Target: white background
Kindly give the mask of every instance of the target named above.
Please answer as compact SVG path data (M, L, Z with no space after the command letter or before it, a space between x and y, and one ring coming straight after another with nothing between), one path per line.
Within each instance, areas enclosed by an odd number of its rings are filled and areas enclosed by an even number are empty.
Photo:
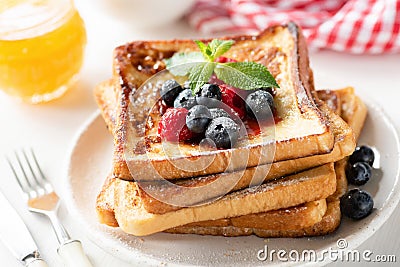
M78 84L60 99L47 104L34 106L25 104L0 93L0 122L2 127L0 142L0 189L10 200L24 219L36 240L44 258L48 261L50 266L62 266L56 254L57 242L55 236L51 230L47 219L27 212L16 184L2 156L11 153L15 149L30 145L35 149L46 173L58 191L62 191L60 182L66 173L65 164L67 153L72 145L73 138L81 125L97 109L92 92L95 85L111 77L112 51L114 47L129 41L141 39L169 39L201 36L182 21L147 30L118 22L115 18L106 16L87 2L77 4L86 23L88 39L85 63ZM354 86L361 97L368 97L381 105L394 122L398 130L400 123L400 55L359 56L325 51L311 54L310 58L316 81L316 88L338 88L349 85ZM395 254L400 262L400 211L397 207L395 212L385 224L359 248L359 250L370 249L376 254ZM60 212L63 221L72 236L81 240L88 255L95 266L129 266L122 261L105 252L85 237L85 233L79 229L75 221L62 206ZM0 242L0 266L20 266L8 250Z

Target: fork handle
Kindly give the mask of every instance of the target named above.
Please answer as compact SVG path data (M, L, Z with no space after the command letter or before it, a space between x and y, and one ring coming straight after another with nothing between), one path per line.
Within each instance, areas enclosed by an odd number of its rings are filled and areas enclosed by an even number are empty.
M69 267L92 267L92 265L84 252L80 241L78 240L70 240L60 245L58 249L58 253L63 260L66 266Z

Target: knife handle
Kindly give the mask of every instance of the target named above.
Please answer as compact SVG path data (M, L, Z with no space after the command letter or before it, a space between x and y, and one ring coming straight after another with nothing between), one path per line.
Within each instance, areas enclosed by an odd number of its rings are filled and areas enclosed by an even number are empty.
M48 266L44 260L40 258L38 258L30 262L25 266L27 267L48 267Z
M78 240L70 240L62 244L58 249L58 253L63 260L66 266L71 267L92 267L92 265L84 252L80 241Z

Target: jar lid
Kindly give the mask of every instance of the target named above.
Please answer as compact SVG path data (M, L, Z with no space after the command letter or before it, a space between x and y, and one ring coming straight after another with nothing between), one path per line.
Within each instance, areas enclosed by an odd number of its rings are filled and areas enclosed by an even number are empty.
M71 0L8 0L4 1L0 1L0 40L17 40L31 38L42 35L53 30L58 27L59 27L63 20L71 11L73 6L72 5Z

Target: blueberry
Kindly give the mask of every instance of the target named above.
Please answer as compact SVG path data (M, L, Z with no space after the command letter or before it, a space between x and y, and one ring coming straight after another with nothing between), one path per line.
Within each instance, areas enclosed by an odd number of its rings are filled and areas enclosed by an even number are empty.
M370 165L364 162L358 162L350 166L349 164L347 168L346 169L346 176L349 183L355 185L363 185L368 182L372 175L372 169Z
M358 189L353 189L348 191L345 195L341 197L340 201L340 205L342 213L346 216L353 219L358 220L367 217L372 211L374 204L373 198L368 192Z
M224 110L220 108L213 108L209 109L209 110L211 114L212 119L214 119L220 117L225 117L230 118L230 115Z
M219 117L212 120L208 126L205 133L206 138L211 139L215 144L217 148L222 148L226 149L234 147L238 140L239 134L239 127L232 119L224 117Z
M368 163L372 168L373 163L375 158L373 150L367 146L360 146L362 147L357 147L353 153L349 158L349 164L352 165L356 163L357 162L363 162Z
M161 97L168 106L172 106L174 105L174 101L179 94L183 89L180 84L176 81L172 79L165 81L162 85L160 95L162 96Z
M222 95L221 91L218 85L206 83L202 86L200 90L197 94L196 99L199 104L204 105L211 108L214 107L218 107L220 104L221 99Z
M189 109L196 105L197 105L197 103L195 98L193 95L191 90L190 89L186 89L182 91L181 91L177 97L174 102L174 108L184 108Z
M211 119L211 114L209 110L206 106L200 105L196 105L189 110L187 115L186 116L186 124L190 131L194 132L195 133L204 133L208 124L210 123Z
M268 119L272 117L272 111L274 103L272 95L266 91L262 90L258 90L248 95L245 102L246 102L246 108L247 114L251 115L249 116L260 120L264 120Z

